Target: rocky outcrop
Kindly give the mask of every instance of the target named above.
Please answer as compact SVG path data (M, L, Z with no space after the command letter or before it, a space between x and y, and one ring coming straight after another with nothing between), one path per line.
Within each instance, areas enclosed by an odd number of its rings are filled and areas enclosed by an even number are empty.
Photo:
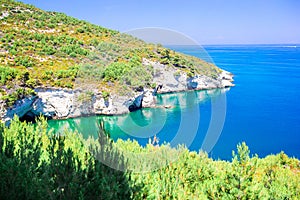
M0 102L1 108L1 120L8 124L11 119L16 115L20 117L28 116L33 118L36 116L42 115L49 118L70 118L97 114L112 115L124 114L144 107L150 107L155 105L154 101L155 99L152 93L152 90L145 90L145 91L136 93L134 97L112 95L108 98L104 98L101 92L96 91L92 91L93 94L86 95L86 91L78 90L73 90L53 88L36 88L35 91L37 95L33 97L30 97L17 101L13 107L9 108L4 108L4 102Z
M3 100L1 103L0 101L1 111L1 121L5 122L6 126L9 122L14 116L15 115L22 117L32 110L33 103L36 101L37 97L36 96L33 96L18 100L14 105L13 107L9 108L5 108Z
M153 82L157 84L155 89L145 89L139 92L134 92L133 96L121 96L114 94L104 98L101 92L97 91L96 89L88 92L81 89L69 90L71 89L47 88L36 88L35 91L37 95L33 97L29 97L21 100L18 100L12 108L4 108L4 102L0 102L1 110L0 114L1 120L7 123L16 115L23 117L27 115L31 117L42 115L51 118L69 118L96 114L113 115L124 114L145 107L151 107L155 106L156 93L163 93L176 92L188 90L197 90L229 87L233 86L233 75L223 70L216 79L214 79L204 75L197 75L193 77L188 77L186 73L177 71L176 69L162 64L145 59L143 59L143 64L152 66L154 70L154 77Z
M48 117L63 118L83 116L95 114L114 115L127 113L134 110L141 108L144 95L148 91L138 93L133 97L129 97L113 95L108 98L104 98L101 92L99 93L97 90L93 91L89 91L89 94L86 94L86 91L79 90L71 90L51 88L39 88L35 90L38 97L36 101L32 104L32 108L31 112L37 115L43 114Z
M143 60L143 64L146 65L150 65L152 66L154 71L154 75L153 82L157 84L157 86L160 86L159 90L155 91L156 92L161 93L165 93L182 91L187 90L187 86L186 83L187 77L185 73L180 73L178 74L177 70L173 68L166 65L164 65L158 62L154 62L144 58Z
M75 92L72 90L59 89L51 88L38 88L34 90L37 94L37 100L33 103L31 112L35 114L36 115L43 115L47 117L53 117L62 118L70 116L72 111L73 105L74 96Z
M223 70L221 74L218 76L220 77L218 77L221 82L223 88L236 86L233 83L234 79L233 81L233 74L224 70Z
M193 77L187 79L187 88L190 89L197 90L208 89L223 88L230 87L234 86L233 81L233 75L230 73L226 71L222 71L222 73L217 77L219 78L215 79L208 77L204 75L197 75Z
M188 90L198 90L209 89L222 88L234 86L233 81L233 75L227 71L223 70L216 79L203 75L197 75L193 77L188 77L187 74L174 68L155 62L143 58L143 64L152 66L154 70L154 82L157 83L157 93L163 93L176 92Z

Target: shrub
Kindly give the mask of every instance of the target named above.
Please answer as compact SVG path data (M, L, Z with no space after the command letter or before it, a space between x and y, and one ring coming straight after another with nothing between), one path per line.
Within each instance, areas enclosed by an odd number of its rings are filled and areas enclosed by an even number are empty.
M92 101L92 99L94 95L95 94L91 91L86 91L88 92L80 93L79 95L77 99L79 100L77 101L83 102L81 103L86 102Z
M76 29L76 32L79 33L84 33L86 31L82 28L80 27Z
M104 79L105 81L109 81L120 80L121 76L127 71L129 71L130 66L128 64L124 63L115 62L107 66L104 72Z
M12 107L15 103L17 100L30 96L36 95L35 91L33 89L27 88L17 88L15 91L9 94L5 95L4 95L0 98L5 101L6 107Z
M42 53L48 55L52 55L56 53L56 50L51 46L45 45L42 50Z
M71 52L70 54L69 52L70 57L75 58L76 57L76 53L75 52Z
M91 152L102 155L105 154L104 150L110 152L109 156L113 156L122 165L124 161L121 153L112 150L112 145L105 141L107 137L103 133L99 133L99 138L106 143L96 150L96 140L89 140L90 145L77 133L72 133L65 131L63 135L54 134L47 129L47 122L43 119L38 121L36 125L19 122L18 118L14 118L9 128L0 125L0 180L2 184L0 188L0 199L68 199L129 199L131 191L128 183L128 179L125 173L109 168L94 158Z
M109 92L105 91L102 92L102 96L106 102L107 101L108 101L110 94Z
M32 67L36 64L35 63L34 59L30 58L32 57L26 56L19 56L15 58L15 64L18 66L23 66L27 68Z
M21 72L13 68L8 67L0 66L0 83L1 85L5 85L8 81L11 81L17 77L17 75Z
M82 48L78 45L65 45L67 46L62 46L60 49L60 51L69 55L72 57L76 57L76 55L88 55L89 51L88 53L88 50Z
M95 46L96 47L99 43L99 41L98 40L94 38L94 39L91 40L90 43L91 46Z
M151 83L150 86L152 89L155 89L157 85L156 83Z
M130 69L130 71L125 72L122 77L122 80L127 84L135 88L144 87L147 85L151 85L150 84L152 80L152 75L148 72L141 66L135 66Z
M39 119L35 125L20 121L15 117L8 128L0 124L0 183L4 183L0 186L0 199L27 199L111 199L274 199L299 199L300 195L299 179L300 181L300 160L289 158L283 153L268 156L265 158L251 157L249 149L244 142L237 146L237 153L234 153L232 161L213 160L204 152L191 152L184 147L171 148L169 145L163 144L156 146L150 143L143 147L135 141L125 141L120 139L114 143L109 137L109 133L105 131L103 121L99 123L98 141L92 138L84 140L82 135L78 133L73 133L66 130L60 133L56 133L49 129L47 122L43 119ZM115 169L110 168L103 163L113 162ZM140 169L143 173L133 173ZM128 169L123 171L117 169ZM126 154L122 152L132 152Z

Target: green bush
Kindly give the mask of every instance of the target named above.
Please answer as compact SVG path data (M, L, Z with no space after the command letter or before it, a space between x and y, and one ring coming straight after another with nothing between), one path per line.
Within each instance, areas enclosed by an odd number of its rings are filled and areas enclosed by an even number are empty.
M106 102L107 101L108 101L110 94L109 92L105 91L102 92L102 96Z
M37 122L36 126L19 122L16 117L12 122L9 128L0 126L0 199L129 199L131 191L128 184L128 177L122 172L111 169L100 162L93 157L88 149L88 144L83 141L82 136L76 133L65 132L63 136L55 135L50 131L47 130L47 123L43 120ZM115 152L110 155L117 158L122 165L122 158L120 153ZM101 153L104 147L102 145L99 150L92 151ZM112 147L108 144L104 148L109 151ZM99 136L105 141L106 135Z
M84 33L86 31L82 28L80 27L76 29L76 32L79 33Z
M32 57L26 56L19 56L15 58L15 64L18 66L23 66L27 68L32 67L36 64L35 63L34 59L30 58Z
M150 86L150 84L152 81L152 75L141 66L134 66L128 71L123 74L121 79L127 84L135 88Z
M30 96L36 95L35 91L33 89L27 88L17 88L15 91L6 95L3 95L1 98L1 100L4 100L6 105L6 107L12 107L17 100Z
M79 45L68 45L66 46L62 46L60 49L60 51L69 55L72 57L76 57L76 55L88 55L89 51L88 53L88 50L85 49L80 47Z
M105 81L109 81L120 80L121 76L125 73L130 70L130 65L124 63L115 62L107 66L104 72L104 79Z
M300 199L300 160L289 157L283 153L268 156L265 158L251 157L249 149L244 142L237 146L237 153L234 153L232 161L213 160L204 152L190 152L184 147L172 148L168 145L155 146L150 143L143 148L135 141L129 141L120 140L113 142L108 138L109 134L103 129L104 125L100 121L98 141L91 138L85 141L80 133L71 133L66 130L58 135L47 128L47 123L41 118L35 125L20 122L16 117L9 127L0 126L0 199L39 199L43 198L50 199ZM115 164L116 168L112 169L103 164L108 159ZM122 172L116 169L128 169ZM142 173L132 173L138 171L145 171ZM132 152L126 155L121 152Z
M53 47L49 46L47 46L47 45L43 47L42 52L43 54L48 55L52 55L56 53L56 51Z
M1 85L5 85L8 81L11 81L17 77L17 75L21 72L13 68L9 67L0 66L0 83Z
M83 103L84 102L88 102L92 101L92 99L94 95L95 94L91 91L86 91L88 92L80 93L77 99L78 101Z

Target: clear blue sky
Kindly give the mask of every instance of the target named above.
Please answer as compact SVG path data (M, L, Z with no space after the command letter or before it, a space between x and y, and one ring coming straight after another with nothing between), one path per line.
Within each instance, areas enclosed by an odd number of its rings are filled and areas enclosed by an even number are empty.
M63 12L71 16L88 21L92 23L123 32L132 29L147 27L157 27L175 30L184 33L201 44L267 44L300 43L300 0L104 0L21 0L22 2L31 4L42 9L46 10Z

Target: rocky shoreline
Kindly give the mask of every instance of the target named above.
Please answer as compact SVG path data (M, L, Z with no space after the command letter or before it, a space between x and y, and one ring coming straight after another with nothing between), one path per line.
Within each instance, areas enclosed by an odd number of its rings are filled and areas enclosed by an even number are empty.
M112 94L108 97L106 97L100 92L94 89L91 94L85 96L85 91L78 89L44 88L46 87L35 88L36 96L33 96L18 100L13 106L5 109L4 102L0 102L0 119L8 125L10 121L16 114L20 117L31 118L42 115L48 118L62 119L65 118L72 118L91 115L116 115L125 114L144 107L155 107L156 93L164 93L179 92L191 90L203 90L229 87L234 86L233 81L233 75L226 71L222 71L216 79L213 79L204 75L197 75L193 77L189 77L184 73L175 74L176 69L170 68L159 63L155 63L145 59L143 61L143 65L152 65L155 71L154 81L157 85L155 89L147 88L140 92L136 92L131 96L121 96Z

